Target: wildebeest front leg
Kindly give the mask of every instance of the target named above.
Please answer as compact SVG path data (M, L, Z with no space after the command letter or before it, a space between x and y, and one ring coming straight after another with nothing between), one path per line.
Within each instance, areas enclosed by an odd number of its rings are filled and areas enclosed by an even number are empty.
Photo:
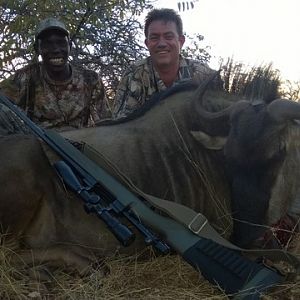
M239 176L235 176L232 182L232 215L234 220L232 240L233 242L242 247L247 247L265 231L267 227L263 226L268 208L269 193L263 189L261 185L263 184L261 178L257 174L253 174L250 173L238 172Z

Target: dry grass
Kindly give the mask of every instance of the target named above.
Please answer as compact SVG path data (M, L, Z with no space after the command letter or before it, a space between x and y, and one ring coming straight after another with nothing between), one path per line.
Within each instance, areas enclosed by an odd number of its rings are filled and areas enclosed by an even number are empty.
M51 280L33 280L27 269L16 269L12 267L7 259L7 255L8 249L2 247L0 250L0 299L96 299L161 299L165 300L170 299L228 299L221 290L211 285L197 272L177 255L160 257L156 257L151 252L150 259L144 260L138 256L130 257L116 257L106 261L110 268L110 274L102 279L97 270L89 276L82 278L75 274L68 274L61 270L54 270L51 274ZM293 281L295 282L286 283L272 291L263 299L300 299L300 280ZM300 254L298 241L294 248ZM150 250L146 250L147 257ZM141 256L145 256L144 252Z

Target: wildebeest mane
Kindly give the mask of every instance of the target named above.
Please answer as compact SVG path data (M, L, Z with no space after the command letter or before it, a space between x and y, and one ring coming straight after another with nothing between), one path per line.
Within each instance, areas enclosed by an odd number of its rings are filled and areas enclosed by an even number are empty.
M138 118L142 116L148 111L162 101L171 96L177 93L196 90L195 89L199 86L194 81L190 80L186 81L183 81L161 92L157 92L153 94L152 95L148 101L146 101L144 105L126 116L115 120L106 120L97 122L96 126L109 125L119 124L127 122Z
M262 102L269 103L275 99L279 97L279 91L280 81L279 74L273 70L271 64L266 66L256 67L252 68L252 70L245 73L239 73L233 74L232 78L224 78L225 82L231 81L231 86L226 88L227 91L236 95L239 95L251 101L255 100L259 100Z
M260 99L264 101L262 102L269 103L279 97L277 80L271 79L273 78L261 77L258 76L254 78L245 86L243 93L246 98L251 100L256 99Z
M19 133L24 134L28 134L31 132L30 130L24 122L12 111L6 106L5 105L1 103L0 106L0 134L5 136L7 135Z

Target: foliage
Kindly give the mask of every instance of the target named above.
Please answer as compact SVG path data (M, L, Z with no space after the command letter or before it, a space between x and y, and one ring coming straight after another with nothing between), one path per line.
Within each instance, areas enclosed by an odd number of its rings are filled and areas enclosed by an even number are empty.
M181 1L177 2L178 9L179 11L183 11L191 9L194 9L194 5L195 7L194 3L200 1L198 0L193 0L191 1Z
M281 92L284 98L290 99L296 101L300 102L300 81L294 81L286 80L282 88Z
M186 34L186 42L187 46L186 47L182 49L182 55L185 57L194 59L205 63L209 63L211 56L208 51L211 49L209 47L201 48L200 45L204 38L201 34L196 34L192 36Z
M145 49L140 44L138 39L141 31L141 25L137 18L144 10L150 7L146 0L90 0L86 1L74 0L55 0L42 2L29 0L9 0L1 2L0 11L0 78L7 76L26 63L36 59L33 47L35 29L40 20L50 16L60 18L67 26L71 34L72 43L72 57L75 64L79 63L98 71L111 87L115 86L119 77L129 62L136 59L144 53Z

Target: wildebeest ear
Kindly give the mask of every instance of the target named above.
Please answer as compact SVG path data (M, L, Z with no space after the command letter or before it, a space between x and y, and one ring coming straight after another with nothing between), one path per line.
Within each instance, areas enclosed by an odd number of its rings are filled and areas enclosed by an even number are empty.
M207 149L214 150L221 150L224 146L227 140L227 137L217 136L211 136L207 134L202 131L192 131L190 132L192 135L196 140L198 142Z

